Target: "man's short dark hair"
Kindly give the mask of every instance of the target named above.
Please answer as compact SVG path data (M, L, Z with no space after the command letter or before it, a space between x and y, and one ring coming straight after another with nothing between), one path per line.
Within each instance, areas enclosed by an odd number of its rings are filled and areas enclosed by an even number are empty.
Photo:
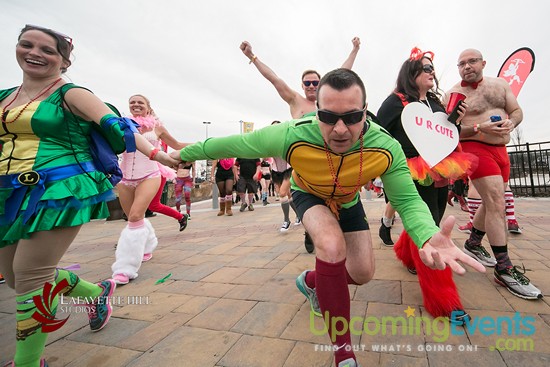
M364 84L359 76L353 71L349 69L344 68L340 68L332 71L324 75L319 84L317 91L317 99L318 99L320 90L325 84L338 91L341 91L349 88L354 85L358 85L361 89L362 93L363 104L366 104L366 90Z
M317 71L313 70L309 69L311 70L308 70L304 71L302 75L302 79L300 80L303 80L306 75L311 74L316 74L320 80L321 76Z

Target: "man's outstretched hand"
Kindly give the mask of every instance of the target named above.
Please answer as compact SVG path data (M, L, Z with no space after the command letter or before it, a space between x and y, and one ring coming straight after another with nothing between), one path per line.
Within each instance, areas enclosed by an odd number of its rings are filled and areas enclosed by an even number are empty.
M460 250L453 242L451 238L451 233L455 223L455 217L449 216L441 222L440 226L441 230L432 237L429 241L424 244L423 248L419 250L419 255L424 264L433 269L443 270L446 266L450 266L453 271L458 274L463 275L466 271L457 261L461 262L480 272L485 272L485 267L480 263Z

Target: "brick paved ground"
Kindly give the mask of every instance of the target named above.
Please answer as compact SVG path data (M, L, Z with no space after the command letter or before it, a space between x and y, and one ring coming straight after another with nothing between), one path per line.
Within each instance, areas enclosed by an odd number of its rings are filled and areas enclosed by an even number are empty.
M235 212L234 217L217 217L208 202L194 204L193 220L184 232L178 232L176 220L159 215L151 220L157 232L160 244L152 260L142 266L139 277L128 285L117 288L118 304L109 325L98 333L90 333L85 315L77 308L59 314L58 319L71 315L64 327L49 336L46 354L50 366L205 366L252 367L330 366L333 360L330 352L315 350L327 344L329 337L314 335L310 330L309 306L294 285L296 276L314 264L314 256L304 252L302 227L293 227L285 235L278 232L282 217L279 205L274 203L266 207L257 206L254 212ZM509 240L510 254L515 263L532 270L527 274L546 296L542 301L521 300L493 282L491 270L484 274L469 272L463 277L456 277L464 305L474 318L486 317L486 330L494 330L490 320L512 318L517 311L526 323L521 330L534 326L534 335L504 335L507 348L521 351L495 351L494 347L501 335L482 335L478 330L463 330L463 335L452 335L442 343L435 343L438 334L430 334L426 326L416 335L402 335L408 331L400 326L394 335L369 335L363 332L353 338L358 348L357 356L362 366L528 366L550 366L550 199L518 199L516 205L523 234L511 236ZM382 198L364 202L375 237L373 243L376 260L376 272L373 280L366 286L350 286L353 316L378 320L388 316L405 316L404 311L409 306L415 309L415 316L426 316L416 277L408 273L395 258L392 249L383 247L376 234L384 203ZM115 244L125 222L121 221L98 221L85 226L62 261L62 265L80 264L79 276L95 282L110 276ZM3 284L0 288L0 362L6 362L14 352L14 293ZM456 207L448 207L447 214L456 215L462 224L468 216ZM461 246L467 236L454 230L455 242ZM533 340L533 351L524 351L523 341ZM155 285L155 281L171 273L171 277L164 283ZM314 330L320 330L322 324L318 318L314 323ZM398 220L395 235L402 228ZM436 347L444 351L425 350ZM467 347L474 351L458 351Z

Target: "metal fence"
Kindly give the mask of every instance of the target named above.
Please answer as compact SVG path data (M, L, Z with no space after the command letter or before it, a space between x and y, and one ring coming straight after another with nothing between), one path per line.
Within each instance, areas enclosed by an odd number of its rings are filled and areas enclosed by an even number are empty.
M516 196L550 196L550 141L538 143L528 143L516 145L508 145L507 148L511 163L510 185Z

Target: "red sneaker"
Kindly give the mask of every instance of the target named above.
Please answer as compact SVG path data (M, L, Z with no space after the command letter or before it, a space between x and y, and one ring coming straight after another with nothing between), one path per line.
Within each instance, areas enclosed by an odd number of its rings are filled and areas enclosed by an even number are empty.
M462 226L459 226L458 229L461 232L470 234L471 232L472 226L473 228L473 224L472 222L468 222L468 223Z
M518 220L512 219L514 220L508 220L507 223L508 232L516 234L521 234L522 232L517 221Z

